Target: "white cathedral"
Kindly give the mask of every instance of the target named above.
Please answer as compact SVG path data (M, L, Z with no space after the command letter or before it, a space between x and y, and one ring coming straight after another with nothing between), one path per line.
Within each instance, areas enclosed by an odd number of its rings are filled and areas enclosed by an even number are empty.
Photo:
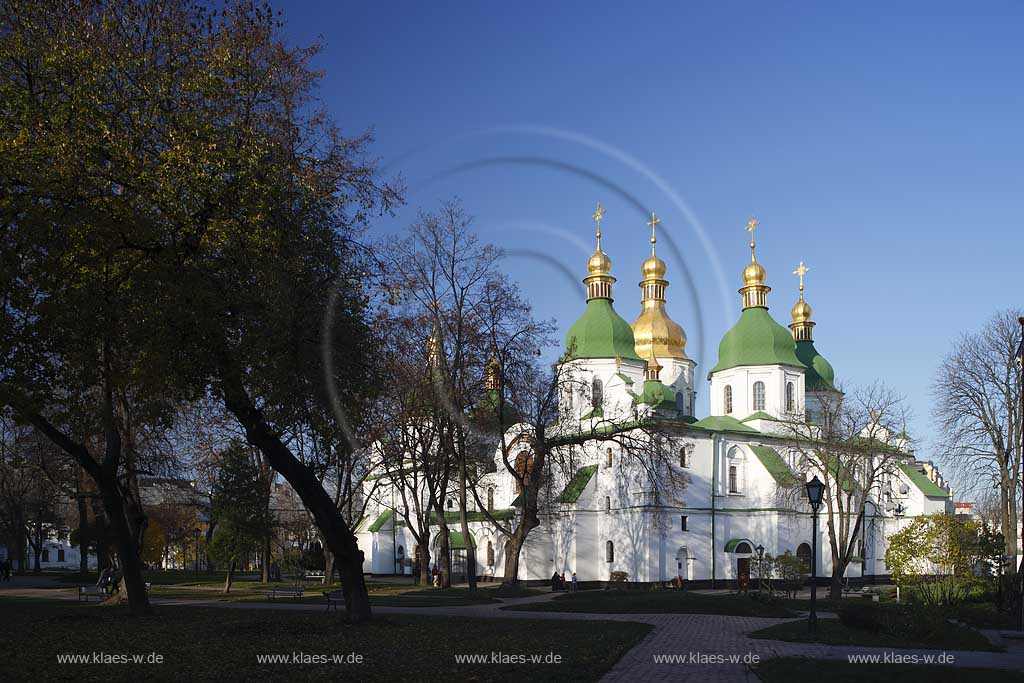
M651 256L641 265L641 313L630 326L614 309L611 259L601 250L601 207L597 211L597 248L587 262L587 308L569 330L561 369L574 381L560 396L560 429L577 431L656 416L675 460L670 466L687 482L676 495L653 494L643 465L614 442L596 437L574 451L575 471L548 473L560 495L541 510L542 524L531 531L521 555L519 579L542 582L558 571L586 583L609 581L612 572L625 572L630 582L661 583L680 576L696 585L735 586L755 573L759 549L772 556L790 552L811 563L812 513L805 498L781 494L811 477L785 424L813 424L836 393L833 368L814 347L810 306L804 301L802 262L799 269L800 291L788 330L769 315L766 270L755 258L754 219L749 223L751 257L742 274L742 314L720 342L717 363L710 371L711 415L695 420L696 363L686 355L686 333L666 312L666 264L655 252L655 219L652 213ZM870 491L855 555L845 575L856 581L889 575L884 559L888 536L906 524L909 517L952 511L951 491L933 466L916 460L904 439L886 439L902 450L876 490ZM379 480L369 498L366 518L356 531L367 574L410 573L415 541L390 504L401 497ZM520 514L516 479L506 469L499 448L495 454L495 472L485 475L479 497L497 520L513 520ZM504 537L480 510L470 514L478 576L500 579L504 568ZM454 578L466 574L466 540L460 532L453 494L447 503ZM832 574L824 507L819 518L817 572L820 577ZM429 547L433 563L439 554L436 534Z

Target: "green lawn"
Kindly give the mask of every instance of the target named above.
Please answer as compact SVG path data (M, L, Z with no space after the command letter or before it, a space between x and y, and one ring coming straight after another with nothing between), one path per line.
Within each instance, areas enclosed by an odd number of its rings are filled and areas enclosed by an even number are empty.
M0 663L5 681L38 681L44 671L46 680L89 681L156 680L224 681L229 680L327 680L452 682L457 681L595 681L652 629L649 625L625 622L567 622L559 620L444 618L407 615L377 615L370 624L346 627L340 615L297 611L157 606L152 616L133 618L123 608L73 603L10 601L0 599L0 608L6 617L0 623L0 644L18 656ZM58 653L156 654L163 656L163 664L57 664ZM256 655L295 653L310 655L362 655L364 664L258 664ZM454 654L491 655L492 651L507 655L559 655L561 663L457 663Z
M436 589L391 584L384 588L370 587L369 593L371 605L416 607L473 605L496 602L491 589L481 589L474 594L463 588ZM290 586L295 584L261 584L257 582L248 582L242 586L233 586L232 591L226 594L220 588L206 587L183 587L179 585L162 586L154 585L151 590L151 596L160 599L173 599L227 602L270 601L270 591L273 585ZM340 584L325 585L305 585L305 593L301 598L281 596L273 597L273 602L309 604L324 604L323 591L341 590Z
M966 650L1001 651L990 643L984 635L972 629L945 623L940 638L926 642L916 641L906 636L883 633L876 633L846 626L836 619L819 619L817 636L812 637L808 629L808 623L805 619L770 626L751 633L750 637L754 638L795 642L816 642L839 645L851 645L893 648L925 648L949 650Z
M966 681L973 683L1024 683L1024 673L991 669L963 668L932 664L851 664L841 660L826 660L789 657L769 659L756 666L754 670L764 683L793 683L797 681L827 680L831 683L873 683L886 680L897 681L901 683L962 683Z
M592 590L563 594L550 601L504 608L510 610L556 612L612 613L677 613L730 615L734 616L791 617L796 615L780 603L761 601L746 595L712 595L666 590Z

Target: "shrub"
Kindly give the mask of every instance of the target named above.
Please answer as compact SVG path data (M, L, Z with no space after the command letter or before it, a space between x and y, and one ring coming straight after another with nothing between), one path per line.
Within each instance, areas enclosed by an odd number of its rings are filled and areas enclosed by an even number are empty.
M613 571L610 576L610 583L613 587L620 588L625 588L628 581L628 573L623 571Z

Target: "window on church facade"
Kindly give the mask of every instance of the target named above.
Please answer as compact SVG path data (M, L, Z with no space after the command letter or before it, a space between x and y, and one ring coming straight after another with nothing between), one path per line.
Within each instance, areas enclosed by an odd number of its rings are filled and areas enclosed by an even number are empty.
M489 540L487 544L487 566L494 566L495 563L493 543Z
M785 393L786 412L793 412L795 409L795 388L793 382L787 382Z
M765 386L763 381L758 381L753 384L753 411L761 411L765 410Z
M682 515L680 518L681 521L680 526L680 530L683 531L687 531L687 525L688 519L686 515Z
M41 561L44 562L49 562L49 549L44 547L42 550L42 556Z
M733 411L733 397L731 384L724 387L724 412L727 414L731 414Z
M592 382L592 407L596 409L603 405L603 384L601 380L595 377Z
M611 448L606 448L606 467L613 467L613 454Z
M494 488L490 486L487 490L487 507L488 511L493 511L494 507Z
M811 572L811 549L810 545L806 543L803 543L798 546L796 554L799 559L803 560L806 572Z
M739 493L738 482L738 469L736 465L730 465L728 471L728 489L730 493Z
M454 509L454 502L453 500L449 498L450 499L446 499L446 508L449 509Z
M610 563L614 562L614 543L610 540L606 542L606 562Z
M58 562L64 562L65 560L65 551L63 548L59 548L61 549L58 549Z
M685 468L689 467L689 463L687 449L685 446L680 449L680 453L679 457L680 467Z
M605 506L606 512L610 512L611 510L611 504L610 497L606 495L605 502Z

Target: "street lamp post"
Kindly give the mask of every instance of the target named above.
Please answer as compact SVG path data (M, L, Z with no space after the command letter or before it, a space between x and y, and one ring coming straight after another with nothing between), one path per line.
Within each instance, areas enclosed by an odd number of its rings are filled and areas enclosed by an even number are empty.
M199 539L202 531L198 528L193 529L193 534L195 542L195 575L198 580L199 573Z
M809 629L811 633L816 633L817 627L816 602L816 570L817 560L818 512L821 505L824 492L824 485L816 476L810 481L806 483L806 490L808 501L813 511L812 524L812 546L811 569L811 603L809 617Z
M757 553L759 561L758 570L758 592L760 593L762 589L763 571L763 555L765 550L763 545L759 544L756 548Z

